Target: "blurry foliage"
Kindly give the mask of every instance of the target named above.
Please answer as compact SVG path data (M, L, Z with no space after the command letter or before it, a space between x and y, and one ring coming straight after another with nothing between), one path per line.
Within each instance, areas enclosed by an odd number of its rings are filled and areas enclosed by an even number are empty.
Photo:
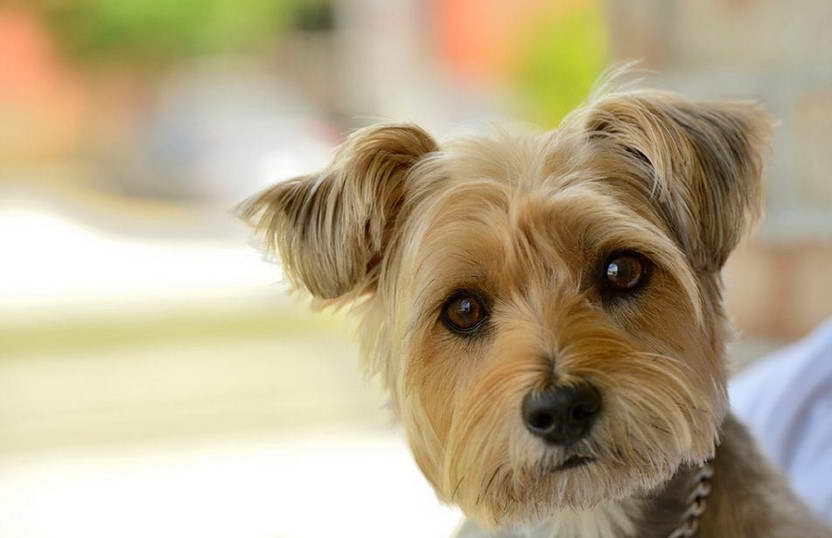
M45 19L57 36L64 50L78 60L90 62L136 62L153 64L162 63L182 57L209 53L238 51L257 46L278 36L300 18L305 20L328 7L328 3L318 0L43 0L41 7Z
M514 81L523 98L530 104L531 121L546 127L555 127L567 113L586 99L595 82L608 63L607 32L601 6L596 2L588 2L585 7L576 8L564 13L553 13L552 17L543 17L535 27L529 30L531 36L526 50L521 53L518 68L514 74Z

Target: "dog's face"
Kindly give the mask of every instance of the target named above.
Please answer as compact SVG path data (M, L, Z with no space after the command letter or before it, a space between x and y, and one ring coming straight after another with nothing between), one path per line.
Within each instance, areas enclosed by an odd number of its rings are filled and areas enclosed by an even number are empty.
M372 369L382 374L419 466L440 496L486 526L533 521L565 509L587 508L657 486L685 462L700 462L712 455L726 407L726 375L722 360L725 326L720 295L720 269L746 227L759 212L761 157L769 126L762 113L748 104L691 103L665 93L643 91L608 95L575 112L555 133L463 140L440 148L425 132L410 124L373 127L355 133L342 147L334 163L320 174L276 185L245 206L245 214L280 254L289 277L324 302L360 302L363 344Z

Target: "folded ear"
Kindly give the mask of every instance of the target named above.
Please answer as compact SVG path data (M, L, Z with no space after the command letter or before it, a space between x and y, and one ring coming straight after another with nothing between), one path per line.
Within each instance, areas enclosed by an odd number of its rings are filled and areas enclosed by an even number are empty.
M707 271L718 271L751 224L760 216L762 209L762 168L763 154L769 143L772 125L768 116L756 105L745 102L690 102L668 93L646 90L609 95L601 98L587 109L582 117L591 143L600 144L630 161L630 169L640 169L643 190L657 206L680 247L686 252L694 267Z
M397 214L406 189L406 178L413 165L437 147L432 138L417 126L403 124L368 127L354 132L340 147L332 164L320 173L279 183L242 204L240 214L262 237L267 248L279 253L285 274L294 284L305 287L313 296L324 299L334 299L348 294L352 297L372 290L377 279L378 265L383 257L392 232L397 224Z

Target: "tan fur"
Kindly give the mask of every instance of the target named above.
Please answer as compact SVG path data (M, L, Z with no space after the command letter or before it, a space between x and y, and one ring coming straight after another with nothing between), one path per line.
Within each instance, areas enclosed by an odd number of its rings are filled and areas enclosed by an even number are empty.
M278 184L246 204L243 212L281 258L290 280L327 304L355 304L362 321L362 346L371 371L382 375L418 465L443 501L457 505L483 527L494 529L515 525L545 525L564 536L609 536L614 528L627 535L635 533L635 510L600 510L639 498L662 487L683 464L697 464L714 456L727 410L726 373L723 358L727 327L722 305L719 270L738 241L760 213L762 157L769 135L769 121L757 107L746 103L693 103L667 93L645 90L602 94L566 119L559 130L547 133L470 138L439 145L413 125L381 125L356 132L341 148L333 164L319 174ZM526 431L519 410L524 396L556 380L563 385L589 379L603 395L603 411L591 434L569 450L545 445ZM611 301L598 289L603 264L609 254L624 249L641 253L654 264L648 286L632 299ZM457 289L476 289L492 301L487 333L467 340L451 333L438 319L443 303ZM551 471L573 453L597 458L592 464L560 472ZM716 528L706 536L747 536L719 533Z

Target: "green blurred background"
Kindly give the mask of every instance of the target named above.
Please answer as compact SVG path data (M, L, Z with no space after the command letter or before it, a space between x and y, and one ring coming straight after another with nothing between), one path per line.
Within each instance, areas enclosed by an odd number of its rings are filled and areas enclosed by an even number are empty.
M9 0L0 3L0 245L4 254L0 271L0 538L148 536L177 537L445 536L455 525L459 514L438 504L412 462L375 381L362 379L350 320L342 313L308 313L304 298L287 295L278 266L264 260L231 212L237 201L276 181L318 169L349 130L380 120L417 121L441 139L508 121L531 122L549 129L585 98L597 76L611 63L639 59L650 84L697 96L758 98L781 119L769 180L768 218L759 235L733 258L727 270L730 310L744 336L732 350L738 366L805 333L832 310L827 268L832 264L832 191L828 174L832 141L832 7L825 1L800 0L789 8L773 0L712 0L696 4L673 0L488 0Z

